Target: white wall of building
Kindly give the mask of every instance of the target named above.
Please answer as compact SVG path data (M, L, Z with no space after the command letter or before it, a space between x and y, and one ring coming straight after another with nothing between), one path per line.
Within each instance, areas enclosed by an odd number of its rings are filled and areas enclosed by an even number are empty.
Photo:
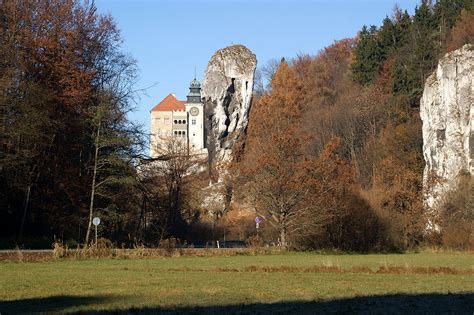
M188 116L188 136L189 146L190 150L194 150L199 151L203 150L205 146L204 139L204 107L202 103L187 103L185 105Z
M173 123L173 115L171 111L151 111L150 130L150 153L152 157L157 157L161 148L160 142L164 139L172 135Z

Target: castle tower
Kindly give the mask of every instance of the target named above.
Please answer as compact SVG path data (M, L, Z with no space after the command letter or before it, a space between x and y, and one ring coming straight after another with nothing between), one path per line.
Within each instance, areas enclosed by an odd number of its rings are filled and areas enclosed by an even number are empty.
M204 129L204 105L201 101L201 86L199 82L194 78L190 83L189 92L185 106L188 117L188 131L189 149L197 151L201 151L205 148Z

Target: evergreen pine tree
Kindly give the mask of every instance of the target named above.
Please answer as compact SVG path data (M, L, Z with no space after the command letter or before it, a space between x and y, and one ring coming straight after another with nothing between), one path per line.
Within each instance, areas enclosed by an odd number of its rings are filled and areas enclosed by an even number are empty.
M359 34L359 37L354 52L355 56L355 60L352 66L353 80L362 85L367 85L373 81L377 76L382 67L383 63L385 59L385 55L381 45L377 37L377 29L375 26L371 26L369 30L365 25Z
M380 29L378 37L379 37L379 41L384 54L384 58L386 59L396 47L400 39L400 34L397 29L396 26L390 18L386 17L383 21L383 25Z
M434 68L436 63L438 47L436 47L435 40L438 35L436 27L436 21L432 11L426 2L415 10L414 23L415 39L416 45L415 50L417 73L418 71L420 83L423 84L427 76Z

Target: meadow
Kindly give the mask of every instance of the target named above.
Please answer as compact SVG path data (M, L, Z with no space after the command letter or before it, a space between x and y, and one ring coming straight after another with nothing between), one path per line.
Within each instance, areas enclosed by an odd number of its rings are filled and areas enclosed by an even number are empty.
M33 312L124 313L146 312L177 313L294 313L335 312L352 313L381 312L394 313L405 312L444 313L448 312L473 314L474 308L474 255L469 253L444 252L440 253L428 252L404 254L349 254L333 255L310 253L293 253L289 252L270 255L224 255L204 257L184 256L180 257L64 259L27 262L0 261L0 314L12 314Z

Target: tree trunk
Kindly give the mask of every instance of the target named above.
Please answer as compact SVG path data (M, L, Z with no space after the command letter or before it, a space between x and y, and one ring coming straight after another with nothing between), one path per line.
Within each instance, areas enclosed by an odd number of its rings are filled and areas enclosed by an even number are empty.
M283 249L287 249L286 232L286 228L285 226L281 226L280 229L280 238L281 248Z
M100 122L97 129L97 130L95 142L95 152L94 161L93 176L91 189L91 193L89 211L89 220L88 225L85 242L84 246L87 246L89 244L89 240L92 226L93 212L94 203L95 189L95 185L97 172L98 156L99 148L100 126Z
M145 210L147 206L147 198L146 194L143 194L142 206L141 207L140 216L135 232L135 240L133 241L137 242L138 240L143 241L144 239L144 231L141 231L142 222L143 220L143 227L146 228L146 223ZM139 244L134 244L137 245Z
M23 213L21 224L18 238L17 243L19 243L22 237L23 230L24 228L24 224L26 216L28 206L29 202L31 189L31 185L30 184L27 188L26 196L25 200L25 204L24 208Z

